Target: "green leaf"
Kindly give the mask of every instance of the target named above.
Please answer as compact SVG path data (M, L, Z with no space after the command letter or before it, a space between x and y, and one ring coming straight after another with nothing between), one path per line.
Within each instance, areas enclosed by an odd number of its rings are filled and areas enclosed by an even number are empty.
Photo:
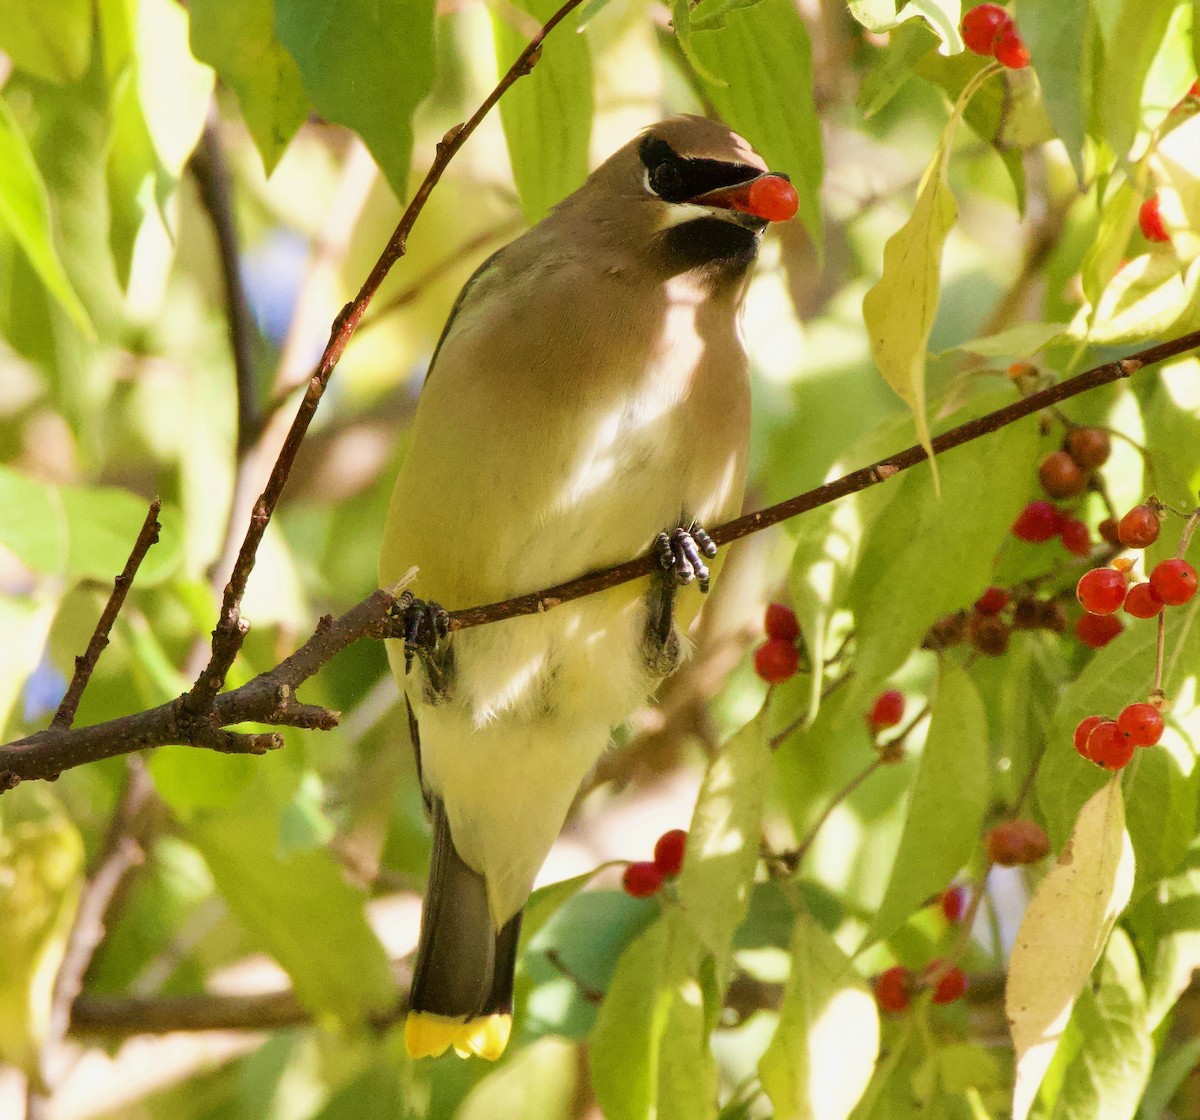
M686 975L678 980L660 1047L657 1107L653 1120L709 1120L717 1115L719 1077L715 1059L709 1044L709 1029L701 983L691 976Z
M732 128L747 139L772 169L788 174L799 194L799 215L809 233L819 245L821 238L819 192L823 171L821 135L814 102L811 45L803 20L790 0L763 0L751 7L728 12L723 28L698 32L692 37L693 50L706 70L728 83L724 87L710 83L704 92Z
M1096 306L1082 308L1070 328L1070 334L1077 339L1099 344L1114 344L1140 341L1160 336L1174 325L1195 298L1195 278L1200 275L1200 269L1195 270L1188 284L1172 254L1155 252L1143 255L1125 263L1107 283Z
M590 1040L589 1053L593 1088L606 1120L652 1120L657 1114L661 1064L660 1052L679 984L688 977L696 952L695 940L678 909L672 908L628 946L614 972Z
M34 571L57 574L65 569L68 544L68 529L65 516L54 487L30 478L4 466L0 466L0 542L13 552L21 562Z
M1142 122L1142 90L1153 59L1161 44L1172 13L1176 6L1175 0L1123 0L1113 39L1113 56L1103 68L1103 79L1099 84L1098 102L1104 137L1119 160L1127 160Z
M515 1051L511 1059L482 1078L471 1090L454 1116L454 1120L557 1120L570 1115L581 1073L579 1047L567 1041L547 1036ZM400 1101L398 1110L390 1115L390 1120L406 1115Z
M989 798L989 760L986 717L980 696L966 671L946 659L942 664L928 732L891 877L864 945L887 938L932 895L944 890L974 851Z
M591 61L586 36L563 29L551 34L533 71L518 81L501 99L499 107L514 176L526 220L533 225L553 206L578 187L587 176L593 102ZM496 9L492 14L497 60L501 72L506 71L527 44L530 36L514 26L513 12ZM529 13L533 25L544 23L561 5L559 0L515 0L514 10Z
M16 67L46 81L59 84L77 81L86 71L91 54L93 13L91 0L60 0L47 4L34 0L1 0L0 5L0 48Z
M885 243L881 279L863 298L863 314L873 356L880 373L913 413L918 440L932 455L925 397L926 351L936 315L940 285L940 260L945 238L957 219L957 205L946 179L950 129L953 119L921 181L914 208L907 222Z
M887 105L899 90L913 75L914 63L936 48L936 40L927 27L914 21L903 24L894 32L860 87L856 102L864 119L869 119Z
M47 601L22 593L18 597L0 593L0 632L5 636L0 645L0 735L9 726L12 715L28 679L38 668L58 605L54 600Z
M849 9L852 16L868 30L876 34L893 30L908 20L922 16L942 42L940 50L943 54L960 53L964 48L959 29L961 14L961 0L911 0L897 13L895 0L849 0Z
M434 73L433 0L345 0L334 7L323 0L275 0L275 26L278 37L295 58L311 101L321 116L355 130L365 142L399 199L407 198L413 134L411 117L430 90Z
M841 949L809 916L801 914L795 922L790 945L791 969L780 1008L778 1026L758 1066L763 1087L770 1099L777 1120L829 1120L850 1115L871 1080L879 1050L880 1030L877 1008L871 993Z
M1145 998L1136 952L1124 930L1115 929L1099 972L1099 987L1094 991L1085 988L1080 996L1073 1017L1083 1043L1066 1069L1050 1120L1126 1120L1133 1115L1145 1089L1153 1062L1154 1046L1146 1026Z
M937 500L929 471L922 465L907 472L899 493L873 523L849 596L860 637L853 680L847 687L851 706L863 706L881 682L895 670L920 643L929 626L948 613L971 604L989 584L994 555L1009 536L1011 525L1025 500L1038 441L1036 420L1012 424L988 437L988 472L981 480L977 452L957 450L941 457L942 500ZM978 415L1001 398L983 397L967 415Z
M278 820L260 804L247 813L210 813L193 820L186 828L186 837L200 849L229 908L254 938L291 975L298 998L318 1016L330 1016L345 1024L357 1023L392 1006L397 994L385 951L366 921L364 895L347 884L336 861L327 851L311 849L280 857Z
M1004 358L1019 359L1028 358L1067 336L1068 323L1026 323L986 337L974 339L956 346L949 353L955 352L968 353L987 358Z
M0 812L0 864L5 870L0 886L0 939L5 947L0 957L0 1058L27 1071L34 1079L39 1076L40 1044L50 1024L52 987L64 954L82 882L84 851L81 836L46 786L32 783L5 794Z
M1058 0L1050 4L1027 0L1019 0L1015 14L1021 34L1030 51L1033 69L1038 76L1046 109L1065 148L1080 183L1084 180L1084 143L1090 110L1092 65L1090 55L1092 36L1089 27L1090 0Z
M1106 943L1114 922L1128 903L1134 876L1134 853L1125 829L1123 800L1119 778L1114 776L1082 808L1072 835L1053 868L1035 891L1019 927L1010 962L1005 1004L1016 1052L1017 1068L1012 1120L1025 1120L1074 1005Z
M1200 1036L1194 1036L1181 1043L1172 1051L1164 1053L1156 1064L1137 1113L1138 1120L1159 1120L1168 1114L1168 1108L1172 1099L1200 1061Z
M285 148L307 116L309 106L296 62L275 36L273 0L194 0L189 4L191 48L199 60L211 65L237 96L244 119L261 156L266 172L269 176Z
M520 943L523 950L562 906L583 889L596 873L597 869L535 890L524 905L520 936Z
M765 742L762 722L757 719L748 724L723 746L710 765L701 787L689 831L686 856L678 887L681 905L702 943L715 957L722 984L728 980L733 935L746 913L759 854L763 803L773 770L771 752Z
M70 283L55 249L49 201L46 190L30 149L6 101L0 98L0 222L13 236L47 290L89 338L95 336L88 315Z

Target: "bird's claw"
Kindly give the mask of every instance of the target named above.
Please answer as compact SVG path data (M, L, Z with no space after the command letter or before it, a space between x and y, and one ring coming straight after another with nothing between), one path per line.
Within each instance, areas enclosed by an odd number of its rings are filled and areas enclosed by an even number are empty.
M679 585L686 585L696 580L701 591L706 593L709 589L710 575L703 558L713 558L717 552L717 546L706 531L699 525L694 524L687 528L681 527L659 533L656 539L656 547L661 566L670 574Z
M405 591L399 599L399 627L404 643L405 673L409 672L416 654L422 651L431 652L450 634L450 618L448 612L435 601L416 598L411 592Z

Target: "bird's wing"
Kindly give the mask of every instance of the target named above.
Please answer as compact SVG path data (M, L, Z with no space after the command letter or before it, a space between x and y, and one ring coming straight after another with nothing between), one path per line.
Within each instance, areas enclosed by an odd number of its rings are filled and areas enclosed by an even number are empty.
M494 264L508 246L503 246L486 258L469 277L455 299L431 357L425 378L426 384L432 373L441 350L454 325L457 316L475 285Z

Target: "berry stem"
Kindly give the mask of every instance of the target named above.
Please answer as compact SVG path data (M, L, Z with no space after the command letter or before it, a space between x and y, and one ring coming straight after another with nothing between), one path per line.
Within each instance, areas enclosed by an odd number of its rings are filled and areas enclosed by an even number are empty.
M1200 508L1196 508L1189 516L1182 532L1176 554L1176 559L1184 559L1192 538L1200 524Z
M807 853L814 843L821 828L836 808L843 802L877 770L885 765L883 757L878 755L861 771L847 782L828 802L802 841L792 850L780 854L780 860L790 873L795 874Z
M1163 681L1165 657L1165 638L1166 610L1161 610L1157 617L1156 651L1154 677L1151 695L1151 701L1160 701L1166 698L1163 689Z

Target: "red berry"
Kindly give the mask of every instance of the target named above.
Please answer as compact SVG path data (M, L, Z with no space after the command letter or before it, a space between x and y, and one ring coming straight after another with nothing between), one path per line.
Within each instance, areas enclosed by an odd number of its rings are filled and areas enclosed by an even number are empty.
M903 717L905 704L903 694L897 690L887 690L877 697L868 716L868 722L874 731L890 728L899 724Z
M687 839L687 831L680 829L675 829L664 833L658 839L654 848L653 862L665 878L676 878L682 869Z
M1119 609L1124 600L1126 592L1126 577L1124 573L1110 567L1091 569L1083 575L1077 583L1076 596L1079 602L1089 613L1097 615L1109 615Z
M635 898L645 898L653 896L663 885L664 875L661 869L652 861L631 862L625 870L622 880L623 887L626 893Z
M967 908L967 894L965 889L959 885L948 889L940 897L940 907L944 916L949 923L956 923L961 920Z
M1066 450L1080 467L1086 470L1094 470L1103 465L1109 457L1111 450L1111 442L1107 432L1102 429L1081 427L1072 429L1068 434L1066 440Z
M1039 543L1048 541L1057 535L1061 527L1062 515L1052 503L1042 500L1035 500L1028 503L1018 516L1012 527L1013 534L1022 540L1031 543Z
M1159 742L1164 728L1164 721L1158 709L1149 703L1135 703L1124 708L1117 717L1117 725L1122 734L1135 746L1140 747L1153 745Z
M1141 204L1139 211L1139 226L1144 237L1150 242L1170 242L1170 236L1163 221L1160 211L1159 199L1158 195L1154 195Z
M1103 716L1093 715L1084 718L1077 726L1074 733L1074 748L1081 756L1090 761L1094 761L1087 752L1087 744L1090 733L1104 720Z
M935 986L931 1001L937 1004L946 1004L954 1002L963 996L967 990L968 984L966 977L962 970L956 966L951 966L939 979ZM927 971L931 973L941 966L942 961L934 961Z
M978 614L986 616L994 616L1004 609L1011 600L1009 593L1001 588L990 585L974 604L974 609Z
M1156 616L1163 608L1163 604L1154 591L1152 585L1146 581L1134 585L1128 592L1124 605L1125 611L1132 616L1141 619L1146 619Z
M778 638L771 638L755 651L753 660L756 673L763 680L771 684L776 684L787 680L795 674L799 665L799 652L791 641Z
M1086 556L1091 552L1092 542L1088 526L1078 518L1065 517L1060 532L1060 538L1065 548L1075 555Z
M1001 35L995 47L995 57L1004 67L1012 69L1021 69L1027 67L1031 59L1030 53L1014 26L1010 26Z
M984 56L994 56L997 43L1001 35L1012 23L1011 18L1003 8L996 4L986 3L977 6L966 12L962 19L961 29L965 46L974 53Z
M893 966L876 977L873 984L876 1001L882 1010L895 1013L904 1011L909 1006L911 991L911 983L908 970L902 966Z
M1087 475L1067 452L1062 450L1049 453L1042 461L1038 469L1039 480L1046 493L1053 498L1068 498L1078 495L1085 489L1087 482Z
M799 198L797 190L788 179L778 174L769 174L752 181L747 196L748 212L772 222L781 222L790 220L798 210Z
M766 608L764 629L768 637L774 639L782 639L794 643L800 635L800 627L797 617L791 608L783 604L773 603Z
M1136 748L1120 731L1116 722L1112 720L1104 720L1091 731L1086 744L1086 757L1106 769L1115 771L1123 768L1132 758Z
M1181 605L1189 601L1197 591L1197 574L1192 565L1181 559L1173 558L1159 562L1151 572L1150 579L1151 588L1164 605Z
M1117 546L1120 544L1118 533L1118 522L1112 517L1103 519L1098 527L1101 538L1110 545Z
M1160 524L1158 516L1152 508L1146 505L1137 505L1130 509L1121 519L1118 526L1118 538L1121 544L1129 548L1143 549L1154 543L1159 536Z
M1074 629L1076 637L1084 644L1094 649L1099 649L1106 645L1121 633L1124 627L1119 618L1113 615L1104 615L1084 614L1076 621Z
M1043 828L1031 820L1018 819L1000 822L989 831L986 838L986 847L989 860L1001 866L1015 866L1033 864L1050 852L1049 840Z

